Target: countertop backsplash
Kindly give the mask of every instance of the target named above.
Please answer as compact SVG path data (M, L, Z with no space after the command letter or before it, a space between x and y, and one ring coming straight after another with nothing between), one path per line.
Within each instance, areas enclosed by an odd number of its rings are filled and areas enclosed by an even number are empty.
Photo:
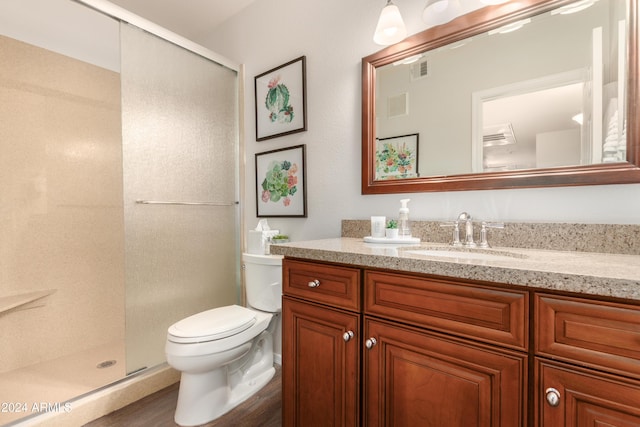
M492 247L504 247L566 251L590 252L640 255L640 225L547 223L519 223L505 223L504 229L488 229L488 241ZM441 227L439 221L411 221L411 228L412 236L420 238L422 242L449 243L452 239L452 227ZM371 221L367 220L342 220L342 226L341 237L362 238L371 234ZM474 222L474 240L479 242L480 223ZM461 239L463 232L461 228Z

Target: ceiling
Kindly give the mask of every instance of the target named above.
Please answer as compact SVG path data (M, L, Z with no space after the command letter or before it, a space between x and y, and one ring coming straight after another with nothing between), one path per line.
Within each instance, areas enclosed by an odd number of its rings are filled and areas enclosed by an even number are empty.
M110 2L184 37L196 41L202 36L215 28L254 2L254 0L146 0L109 0Z

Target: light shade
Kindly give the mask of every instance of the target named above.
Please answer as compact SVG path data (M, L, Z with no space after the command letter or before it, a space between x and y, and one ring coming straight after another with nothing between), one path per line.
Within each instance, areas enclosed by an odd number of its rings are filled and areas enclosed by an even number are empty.
M450 21L459 15L460 9L460 3L456 0L428 0L423 11L423 21L430 26L440 25Z
M406 29L399 10L390 0L388 0L386 6L382 9L374 35L373 41L380 45L390 45L399 42L405 38L407 34Z
M500 34L505 34L516 31L520 29L525 25L531 22L531 18L525 18L527 19L520 20L489 31L488 33L489 35Z
M582 0L561 7L557 9L551 10L551 15L561 14L563 15L575 13L591 7L598 0Z
M584 117L583 113L578 113L572 117L572 120L579 124L579 125L583 125Z

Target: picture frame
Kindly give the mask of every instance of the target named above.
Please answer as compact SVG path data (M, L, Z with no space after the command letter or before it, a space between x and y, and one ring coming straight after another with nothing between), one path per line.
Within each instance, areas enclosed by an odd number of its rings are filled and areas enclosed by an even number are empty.
M306 56L302 56L261 74L255 77L255 106L256 128L256 140L261 141L307 130L306 103Z
M418 167L419 151L419 133L410 134L385 138L376 138L375 176L375 180L385 180L415 178L419 177Z
M306 144L268 151L255 154L256 190L256 209L257 217L307 217L306 196L306 171L305 167L306 155Z

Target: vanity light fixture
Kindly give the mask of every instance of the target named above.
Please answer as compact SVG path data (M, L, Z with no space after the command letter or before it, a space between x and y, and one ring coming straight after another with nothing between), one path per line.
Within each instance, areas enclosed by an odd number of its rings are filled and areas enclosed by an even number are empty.
M457 49L466 45L473 41L473 38L467 38L469 39L462 40L456 43L453 43L448 46L448 49L451 50Z
M578 113L572 117L572 120L576 122L577 123L582 126L583 124L584 118L583 113Z
M423 21L430 27L444 24L456 18L462 14L478 8L478 5L496 5L508 2L509 0L472 0L474 5L470 10L467 4L464 9L459 0L427 0L422 15ZM408 35L402 17L398 8L391 0L387 0L385 7L383 8L379 17L373 39L375 43L384 46L394 44L400 42ZM504 30L494 32L505 32L514 31L525 24L521 24L520 27L514 28L507 31L505 25ZM593 3L598 0L583 0L581 1ZM512 27L515 23L508 26Z
M427 0L422 17L424 22L430 26L440 25L450 21L459 15L461 8L458 0Z
M397 43L401 41L406 37L407 33L402 17L398 8L391 0L387 0L387 3L381 12L374 35L373 39L376 44L383 45L389 45Z
M403 59L393 62L393 66L406 65L411 64L416 62L422 58L423 54L417 54L404 59Z
M488 32L489 35L498 34L504 34L512 32L521 29L525 25L531 22L531 18L529 18L514 22Z
M551 15L555 15L559 14L564 15L575 13L586 9L590 7L595 4L597 0L583 0L567 5L561 7L557 9L551 11Z

